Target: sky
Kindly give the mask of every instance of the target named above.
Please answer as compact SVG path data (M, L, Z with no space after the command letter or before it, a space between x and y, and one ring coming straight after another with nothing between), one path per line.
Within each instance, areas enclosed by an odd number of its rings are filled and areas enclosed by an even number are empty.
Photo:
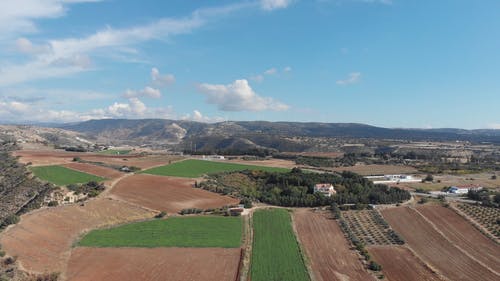
M158 118L216 122L227 120L249 120L362 123L386 127L427 128L500 128L500 0L242 0L238 1L132 0L0 0L0 122L72 122L106 118Z

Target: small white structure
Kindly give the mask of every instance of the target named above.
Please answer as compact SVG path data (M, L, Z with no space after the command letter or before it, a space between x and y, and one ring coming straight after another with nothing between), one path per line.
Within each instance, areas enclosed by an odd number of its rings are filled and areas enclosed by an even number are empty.
M391 174L393 175L375 176L366 176L365 178L372 180L374 184L378 184L401 183L419 182L422 180L417 178L416 178L411 175L397 174Z
M336 194L336 190L334 188L332 184L320 183L321 184L316 184L314 187L314 193L320 193L327 197L331 197L334 194Z
M458 194L465 194L469 192L469 190L476 191L482 190L483 188L483 187L475 185L462 185L460 186L451 186L448 190L449 193Z

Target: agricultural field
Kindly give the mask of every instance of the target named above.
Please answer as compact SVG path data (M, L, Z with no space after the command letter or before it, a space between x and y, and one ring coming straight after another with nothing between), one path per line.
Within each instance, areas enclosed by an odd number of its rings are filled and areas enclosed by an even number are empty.
M290 215L286 209L268 209L264 210L257 210L253 215L254 239L253 244L251 264L251 281L257 281L281 280L294 281L306 281L310 280L298 243L291 225Z
M127 203L114 200L98 198L87 202L83 205L71 205L42 209L23 215L19 223L2 232L0 236L0 243L5 251L12 256L17 256L19 261L26 270L37 272L63 272L66 266L72 244L84 231L91 229L152 218L154 213Z
M407 166L399 165L378 165L375 164L371 165L361 165L346 167L341 167L330 169L338 172L346 171L350 171L364 176L375 175L398 174L408 174L419 173L415 168Z
M367 248L375 261L382 266L383 273L388 280L420 281L434 281L441 280L441 278L419 259L405 246L371 246Z
M417 211L433 223L436 228L449 240L455 245L465 251L471 256L485 265L497 272L500 273L500 245L487 237L480 232L465 219L451 209L436 205L425 205L417 207Z
M343 211L341 216L349 229L356 237L359 240L368 246L373 245L399 245L404 244L404 242L399 235L394 232L378 212L374 210L353 210L351 211Z
M275 172L286 172L290 169L261 166L257 166L240 164L224 162L220 162L204 160L189 159L168 165L154 168L142 172L144 173L163 176L169 176L191 178L198 178L206 174L217 173L227 171L256 170L259 170Z
M59 186L64 186L69 184L86 183L90 181L97 181L97 182L105 180L105 178L81 172L61 166L54 165L52 166L43 166L31 167L30 170L39 178Z
M125 174L115 169L110 168L106 167L100 166L84 163L73 162L73 163L64 164L63 166L67 168L94 175L101 177L110 179L114 179L124 175Z
M73 281L111 281L134 280L162 281L166 280L173 281L237 281L239 263L241 255L241 248L235 248L123 248L98 248L78 247L73 250L68 265L67 279Z
M224 196L197 188L193 188L195 181L191 179L159 176L144 174L137 174L120 180L110 192L111 196L130 202L137 205L160 211L165 211L169 213L176 213L187 208L197 208L202 209L224 207L222 206L238 204L240 200L228 196Z
M149 248L154 247L210 247L233 248L240 247L242 236L242 221L240 217L204 216L194 216L192 217L171 217L167 219L158 219L149 221L134 223L112 228L94 230L87 234L83 238L78 244L79 246L94 247L145 247Z
M128 149L107 149L109 150L104 150L99 152L99 154L114 155L125 155L129 154L132 150Z
M293 214L293 220L297 231L298 237L306 253L316 281L341 281L345 280L358 281L362 281L375 280L375 277L368 273L356 252L352 250L350 245L339 226L330 213L331 212L317 212L307 209L296 209Z
M389 208L382 210L382 215L388 221L392 228L404 237L407 244L420 259L442 275L450 280L478 280L491 281L500 279L500 275L473 256L475 254L468 252L467 247L463 247L462 243L457 244L457 242L446 237L434 226L438 223L433 223L416 210L408 207L398 207L396 208Z
M474 222L478 224L483 228L488 231L491 235L497 239L500 239L500 225L498 221L500 218L500 209L497 208L485 207L477 205L465 204L458 204L457 207L459 211L463 213Z

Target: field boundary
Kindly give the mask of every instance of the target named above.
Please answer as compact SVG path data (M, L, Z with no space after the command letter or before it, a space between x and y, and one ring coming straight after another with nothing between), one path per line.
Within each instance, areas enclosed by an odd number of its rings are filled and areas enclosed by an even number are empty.
M293 213L292 215L291 213L290 218L293 232L295 236L297 244L298 244L300 253L302 257L302 259L307 270L309 275L310 281L314 281L318 280L315 275L311 265L311 261L310 260L306 253L305 249L304 249L299 237L300 237L297 230L295 221ZM292 209L293 212L295 212L295 209Z

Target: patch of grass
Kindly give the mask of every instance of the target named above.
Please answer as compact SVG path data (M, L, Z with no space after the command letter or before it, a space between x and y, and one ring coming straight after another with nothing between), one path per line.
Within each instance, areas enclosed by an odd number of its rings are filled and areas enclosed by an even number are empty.
M256 166L232 163L210 161L202 160L189 159L184 161L178 162L169 165L153 168L142 172L144 173L156 175L195 178L207 174L229 171L258 170L273 172L288 172L289 169L273 167Z
M238 248L241 244L242 230L242 221L240 217L200 216L193 217L172 217L165 220L157 220L128 224L113 228L96 230L89 232L78 244L79 246L100 247L206 247Z
M251 277L253 281L283 280L292 281L309 281L310 279L296 238L292 229L290 216L287 210L283 209L270 209L268 210L259 210L254 213L253 217L254 237L252 254Z
M100 154L115 155L125 155L129 154L132 150L120 150L110 149L108 150L104 150L99 152Z
M105 180L105 178L100 177L82 172L77 171L61 166L53 165L55 166L43 166L31 167L30 169L37 177L41 179L52 183L59 186L62 186L70 184L85 183L92 181L96 181L97 182Z

